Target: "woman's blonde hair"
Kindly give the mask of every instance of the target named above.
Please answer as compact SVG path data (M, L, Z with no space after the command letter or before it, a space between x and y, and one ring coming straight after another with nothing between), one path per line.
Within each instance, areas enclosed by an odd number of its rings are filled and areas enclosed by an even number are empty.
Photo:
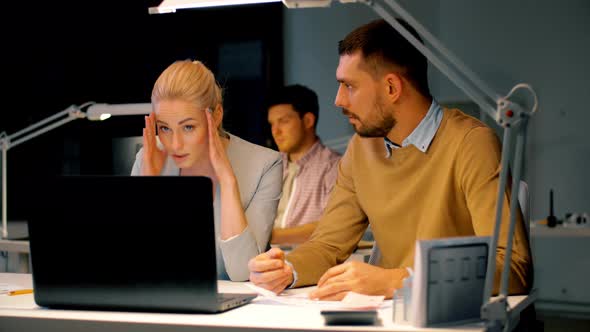
M152 104L155 104L162 100L179 99L192 104L199 108L204 109L209 108L214 112L217 107L222 105L222 89L216 81L212 72L200 61L183 60L181 61L176 61L163 71L155 83L152 91L151 100Z

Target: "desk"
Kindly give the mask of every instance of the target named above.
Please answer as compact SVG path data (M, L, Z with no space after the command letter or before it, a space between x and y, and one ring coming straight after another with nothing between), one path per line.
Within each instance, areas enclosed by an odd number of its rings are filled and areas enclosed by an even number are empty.
M0 331L6 332L17 331L107 331L111 332L120 331L132 332L137 331L147 331L151 332L162 331L172 332L181 331L241 331L306 331L424 331L455 332L459 331L472 332L485 330L482 323L435 329L420 329L392 322L392 310L390 306L379 310L382 326L325 326L318 307L310 306L293 306L274 304L253 303L221 314L173 314L62 310L43 309L36 305L32 294L12 296L0 295ZM21 274L0 273L0 283L9 283L31 288L31 274ZM228 292L252 292L242 283L220 281L220 290ZM522 297L511 297L509 302L515 304L526 298Z
M569 227L559 226L552 228L541 225L534 225L531 229L531 243L535 273L535 286L539 291L536 308L540 314L565 317L590 320L590 287L588 287L588 276L590 272L590 227Z

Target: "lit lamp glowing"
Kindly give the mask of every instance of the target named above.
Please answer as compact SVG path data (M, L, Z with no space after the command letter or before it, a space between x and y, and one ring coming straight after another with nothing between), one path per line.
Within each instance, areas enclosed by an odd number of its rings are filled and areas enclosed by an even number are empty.
M518 84L505 96L497 94L429 32L394 0L338 0L342 3L363 3L369 6L392 26L468 96L504 130L500 179L497 198L496 219L493 235L490 246L481 316L492 329L511 328L511 318L535 299L534 290L518 308L509 308L507 302L508 276L509 276L514 228L519 207L517 198L519 193L527 126L529 117L536 112L538 104L537 97L533 89L527 84ZM499 296L495 298L491 297L495 272L495 258L499 235L503 205L503 197L508 178L509 168L511 161L514 167L510 211L510 220L505 259L502 271ZM149 13L170 13L180 9L280 1L216 0L163 0L159 6L150 8ZM329 7L332 0L281 0L287 8ZM520 104L509 99L518 88L528 90L534 100L533 106L529 109ZM408 22L434 48L430 50L394 19L395 14ZM514 150L510 150L515 140Z
M86 117L90 120L94 121L99 120L105 120L113 116L132 115L136 115L149 114L152 109L150 103L137 103L135 104L93 104L87 108L86 113Z
M78 119L101 120L107 119L113 115L128 115L149 114L152 109L150 103L130 104L97 104L93 102L89 102L79 106L72 105L66 109L44 119L19 131L9 135L4 132L0 133L0 148L2 151L2 238L7 240L8 236L7 207L7 154L8 150L18 145L65 124Z

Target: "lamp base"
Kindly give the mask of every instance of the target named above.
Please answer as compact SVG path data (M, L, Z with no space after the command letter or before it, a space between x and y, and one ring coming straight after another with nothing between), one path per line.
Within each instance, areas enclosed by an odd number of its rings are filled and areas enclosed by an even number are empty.
M512 308L510 308L506 297L497 297L493 298L482 306L481 313L481 318L486 321L486 331L494 332L499 331L512 331L518 324L520 320L520 316L522 312L533 304L537 298L537 289L532 289L530 293L523 300L519 302Z

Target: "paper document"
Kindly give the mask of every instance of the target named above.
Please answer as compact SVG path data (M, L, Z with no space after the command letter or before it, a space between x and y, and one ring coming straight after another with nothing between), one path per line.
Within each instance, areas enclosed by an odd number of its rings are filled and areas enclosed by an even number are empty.
M384 302L384 296L369 296L351 292L341 301L331 301L313 300L309 298L309 292L315 288L311 287L301 289L288 289L277 295L275 293L257 286L251 283L245 284L260 295L254 301L255 303L264 304L280 304L300 306L317 306L321 308L344 309L378 309L391 304L390 301Z
M382 304L386 296L373 296L365 295L357 293L350 291L341 301L345 307L356 309L378 309Z

